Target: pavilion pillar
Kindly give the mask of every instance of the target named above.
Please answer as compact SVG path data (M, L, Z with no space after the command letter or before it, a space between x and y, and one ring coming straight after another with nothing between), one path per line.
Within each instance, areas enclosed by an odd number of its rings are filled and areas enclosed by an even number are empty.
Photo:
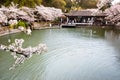
M69 18L67 16L67 24L69 22Z

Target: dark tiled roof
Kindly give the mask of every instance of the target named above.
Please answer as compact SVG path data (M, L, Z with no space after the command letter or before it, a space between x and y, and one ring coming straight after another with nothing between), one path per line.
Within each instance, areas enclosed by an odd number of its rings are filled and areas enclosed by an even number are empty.
M106 14L104 13L102 13L94 15L92 11L88 10L82 10L78 11L72 11L69 13L65 13L66 16L106 16Z

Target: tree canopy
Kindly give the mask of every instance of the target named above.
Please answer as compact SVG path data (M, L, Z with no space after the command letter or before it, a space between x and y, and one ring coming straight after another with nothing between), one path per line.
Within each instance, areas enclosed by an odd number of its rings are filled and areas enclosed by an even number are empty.
M99 0L76 0L72 2L76 3L74 4L77 5L83 8L83 9L90 8L96 8L97 6L96 5L98 1Z
M64 10L65 9L66 3L64 0L53 0L52 2L52 6L58 8L60 8Z
M19 4L19 7L25 6L30 7L35 7L36 5L40 5L42 2L42 0L0 0L0 2L2 5L9 6L11 3L12 2L16 4Z
M77 8L81 7L82 8L84 9L89 8L96 8L96 3L97 5L98 0L0 0L0 4L3 5L8 6L12 3L10 2L14 2L15 4L19 4L19 7L24 6L31 7L35 7L36 5L40 5L41 4L47 7L54 7L59 8L63 10L67 10L65 9L69 10L74 7Z

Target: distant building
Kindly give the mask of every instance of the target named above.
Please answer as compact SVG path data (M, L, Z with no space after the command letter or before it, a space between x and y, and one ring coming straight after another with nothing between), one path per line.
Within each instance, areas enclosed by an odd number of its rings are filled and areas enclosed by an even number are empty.
M107 15L106 14L101 12L102 13L96 13L96 15L93 11L93 9L88 9L90 10L82 10L76 11L72 11L69 13L65 13L65 15L67 18L66 23L69 24L73 24L73 23L77 25L83 24L88 25L106 25L107 23L105 19L105 18Z

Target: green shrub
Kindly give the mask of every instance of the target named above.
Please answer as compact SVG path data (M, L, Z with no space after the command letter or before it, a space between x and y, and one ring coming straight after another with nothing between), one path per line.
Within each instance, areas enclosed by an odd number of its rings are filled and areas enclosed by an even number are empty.
M17 28L20 26L25 27L23 28L27 28L28 27L27 23L23 21L19 21L16 26L15 24L16 29Z

